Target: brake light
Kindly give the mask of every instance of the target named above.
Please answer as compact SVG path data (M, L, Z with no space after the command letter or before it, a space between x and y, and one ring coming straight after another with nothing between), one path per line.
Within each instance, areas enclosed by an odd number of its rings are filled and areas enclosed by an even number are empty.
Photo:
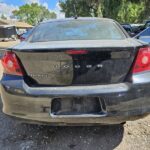
M70 55L78 55L87 54L89 52L85 50L67 50L66 53Z
M143 47L145 48L140 48L136 59L133 67L132 73L138 73L146 71L150 71L150 47Z
M16 53L10 52L5 52L4 57L3 55L2 62L1 60L4 69L4 73L9 74L23 76L23 72L20 65L19 64L18 60L15 54Z

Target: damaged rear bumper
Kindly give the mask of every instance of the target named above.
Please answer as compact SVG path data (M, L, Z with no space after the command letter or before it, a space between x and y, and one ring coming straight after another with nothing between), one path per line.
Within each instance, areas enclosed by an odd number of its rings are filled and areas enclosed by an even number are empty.
M107 85L88 86L58 87L31 87L26 84L22 78L18 78L11 80L12 77L9 77L9 80L3 79L1 85L1 95L3 103L3 112L7 115L26 120L28 122L46 123L63 125L72 124L116 124L130 120L138 119L138 118L150 113L150 94L149 90L150 88L150 84L132 84L126 83ZM52 104L54 100L59 99L65 99L69 100L76 98L80 98L78 97L86 99L87 96L88 99L97 98L104 101L105 106L101 108L101 112L96 114L92 113L74 114L70 111L70 114L56 114L52 113ZM91 110L91 107L86 110ZM69 104L66 106L68 107L71 105ZM89 100L90 104L92 102Z

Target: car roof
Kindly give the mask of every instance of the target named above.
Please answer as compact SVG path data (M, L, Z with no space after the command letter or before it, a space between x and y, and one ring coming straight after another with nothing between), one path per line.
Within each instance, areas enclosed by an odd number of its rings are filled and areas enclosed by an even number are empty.
M121 23L121 25L130 25L132 24L126 23Z
M73 18L69 18L57 19L52 19L45 21L41 22L40 24L44 23L55 22L62 22L76 20L88 20L86 21L91 20L95 20L108 21L109 22L110 21L111 22L115 20L109 18L105 18L91 17L78 17L77 19Z

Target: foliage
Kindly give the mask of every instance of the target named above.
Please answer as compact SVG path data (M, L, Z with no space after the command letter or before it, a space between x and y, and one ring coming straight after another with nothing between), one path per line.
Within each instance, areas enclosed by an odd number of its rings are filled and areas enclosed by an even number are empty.
M13 11L13 15L17 17L19 19L28 23L32 25L35 25L40 22L44 20L52 18L56 18L56 14L53 12L51 12L43 6L37 4L37 3L33 3L29 5L29 4L24 5L19 8L19 10L17 10Z
M75 10L74 5L76 8L77 12L77 16L85 17L86 16L99 16L103 15L101 13L101 9L100 0L65 0L67 1L60 0L60 7L62 8L62 12L65 12L66 16L67 17L71 17L75 16Z
M141 13L144 11L144 2L138 3L126 2L124 1L121 6L120 11L119 9L117 20L119 21L132 23L133 22L138 23L136 22L140 22L143 20L140 20Z
M123 23L125 22L134 23L142 22L144 20L148 19L150 16L150 0L60 0L60 7L62 8L62 12L65 12L66 16L66 17L70 17L74 16L75 12L73 6L73 4L76 4L77 12L78 16L89 16L104 17L111 18Z
M144 19L144 20L147 20L148 19L150 20L150 0L143 0L144 1L145 8L144 11L141 13L140 20L143 20ZM142 1L142 0L141 0Z
M6 18L4 14L2 14L1 16L1 20L2 19L6 20L7 18L7 16Z

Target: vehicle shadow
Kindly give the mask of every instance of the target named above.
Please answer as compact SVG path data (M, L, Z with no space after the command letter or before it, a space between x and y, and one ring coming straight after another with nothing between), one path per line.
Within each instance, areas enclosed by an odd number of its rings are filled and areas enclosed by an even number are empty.
M69 149L78 150L100 150L112 150L116 147L121 143L123 137L124 129L123 125L102 126L80 127L60 127L44 126L21 124L17 124L8 128L13 131L13 135L11 135L8 132L7 141L11 142L15 149L19 149L23 147L25 148L49 150L71 150ZM5 140L4 141L7 143Z
M111 126L107 126L87 127L52 127L42 126L37 129L36 127L34 128L35 132L39 132L39 133L38 137L34 136L34 140L39 146L43 143L39 143L39 141L41 141L47 144L45 147L45 149L59 149L64 150L68 149L83 150L100 150L98 149L105 150L112 150L119 145L122 140L124 131L123 125L115 125Z

